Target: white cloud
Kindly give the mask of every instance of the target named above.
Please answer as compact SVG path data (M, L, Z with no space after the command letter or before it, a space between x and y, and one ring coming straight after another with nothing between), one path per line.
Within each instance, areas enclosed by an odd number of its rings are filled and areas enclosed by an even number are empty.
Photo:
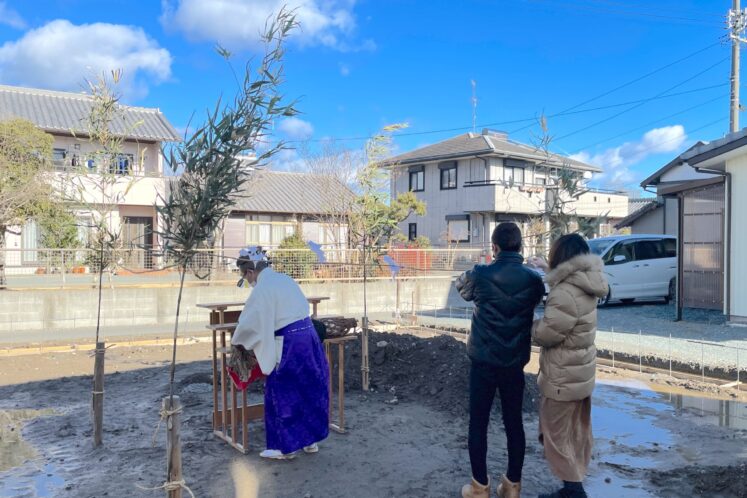
M351 71L349 66L341 63L339 66L340 70L340 74L345 77L350 75L350 73Z
M296 117L290 117L281 121L277 128L286 135L290 140L304 140L310 138L313 134L313 126L308 122Z
M170 77L172 58L169 52L152 39L139 27L101 23L75 25L66 20L54 20L43 26L26 32L20 39L4 43L0 48L0 80L4 83L63 90L80 90L84 79L116 69L123 69L123 78L120 90L130 99L141 97L147 93L148 81L162 82Z
M6 1L0 1L0 23L11 27L17 29L25 29L27 25L26 21L23 19L19 13L7 5Z
M281 171L302 172L308 170L308 166L305 160L301 157L296 149L291 148L281 150L271 158L267 165L271 169Z
M630 171L630 167L639 163L651 155L677 151L688 138L682 125L675 125L650 130L643 135L640 140L625 143L619 146L607 149L598 153L590 153L585 150L569 157L591 164L600 166L605 172L595 176L595 182L616 187L627 185L635 181L635 175Z
M166 29L180 31L193 40L210 40L234 49L250 48L255 50L261 43L260 36L268 19L277 13L283 6L295 12L299 27L292 35L301 45L319 45L343 51L366 50L374 50L375 44L368 39L359 46L351 45L350 39L356 27L356 21L353 12L356 0L163 0L161 22Z

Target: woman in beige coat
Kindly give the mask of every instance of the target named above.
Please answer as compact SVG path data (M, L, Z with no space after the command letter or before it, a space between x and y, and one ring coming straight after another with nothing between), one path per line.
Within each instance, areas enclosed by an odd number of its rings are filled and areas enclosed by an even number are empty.
M587 242L579 234L570 234L557 239L550 252L549 271L545 279L551 288L545 307L544 316L534 324L532 335L534 340L541 348L538 384L542 395L540 406L540 437L549 466L553 473L564 482L563 488L551 494L540 495L540 498L583 498L587 497L582 484L591 456L593 440L591 425L591 395L594 388L596 349L594 344L597 320L596 312L598 299L608 295L608 285L603 272L603 262L598 256L591 254Z

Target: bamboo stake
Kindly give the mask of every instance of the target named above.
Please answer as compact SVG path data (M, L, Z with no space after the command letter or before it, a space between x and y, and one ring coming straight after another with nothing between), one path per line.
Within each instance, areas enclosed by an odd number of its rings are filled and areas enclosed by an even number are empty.
M162 407L162 413L166 414L167 438L167 483L166 488L168 498L182 498L182 461L181 456L180 423L181 404L179 396L170 396L164 397Z
M92 400L93 436L93 444L94 448L98 447L102 444L103 438L103 417L104 395L105 349L105 342L96 342L93 385Z

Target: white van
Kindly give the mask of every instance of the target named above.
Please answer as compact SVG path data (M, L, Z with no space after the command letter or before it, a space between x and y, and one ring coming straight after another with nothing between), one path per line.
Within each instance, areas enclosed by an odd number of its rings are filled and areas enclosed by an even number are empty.
M635 300L664 299L667 303L674 299L676 290L677 260L677 242L675 237L666 235L628 235L624 236L615 236L593 239L588 241L591 251L604 259L605 271L610 287L607 297L600 300L600 305L605 305L612 300L618 300L624 303L629 303Z

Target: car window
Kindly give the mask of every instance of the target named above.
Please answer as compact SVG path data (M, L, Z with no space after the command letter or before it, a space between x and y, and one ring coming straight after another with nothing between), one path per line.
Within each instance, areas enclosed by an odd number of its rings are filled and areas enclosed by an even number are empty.
M634 260L633 255L633 242L619 242L609 251L605 257L605 264L613 265L616 264L623 264ZM625 260L617 262L615 262L615 257L621 255L625 257Z
M601 256L613 242L607 239L593 239L588 241L589 249L590 247L591 252L597 255Z
M668 238L669 239L664 239L663 243L664 247L664 258L672 258L677 256L677 248L676 239Z
M664 248L661 240L643 240L635 242L635 257L636 261L658 259L664 257Z

